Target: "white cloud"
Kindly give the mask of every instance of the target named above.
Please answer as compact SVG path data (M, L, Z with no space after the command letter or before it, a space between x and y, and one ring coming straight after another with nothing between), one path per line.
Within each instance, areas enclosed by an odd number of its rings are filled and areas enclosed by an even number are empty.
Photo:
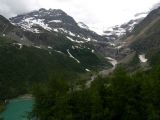
M0 6L1 4L0 13L1 13L7 17L13 16L13 15L29 11L34 9L41 8L50 8L61 9L63 10L76 19L76 21L81 21L87 24L88 26L92 27L101 28L111 26L116 24L120 24L127 21L134 16L134 14L141 12L147 11L152 8L152 7L155 3L160 2L160 0L0 0Z
M8 18L9 17L14 16L18 14L23 14L21 13L27 12L34 9L38 9L39 8L38 1L39 0L0 0L0 6L1 4L0 10L0 14L1 14Z

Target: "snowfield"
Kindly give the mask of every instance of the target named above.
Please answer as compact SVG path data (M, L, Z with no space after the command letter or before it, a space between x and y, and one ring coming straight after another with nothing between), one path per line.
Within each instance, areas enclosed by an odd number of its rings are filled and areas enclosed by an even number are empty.
M145 54L141 54L143 55L139 55L140 62L142 63L146 63L148 60L147 58L146 60Z

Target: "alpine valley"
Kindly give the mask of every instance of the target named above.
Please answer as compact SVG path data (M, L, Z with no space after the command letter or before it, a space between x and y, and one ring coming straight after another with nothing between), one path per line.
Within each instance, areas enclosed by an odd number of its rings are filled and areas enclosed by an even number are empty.
M103 119L112 120L160 120L160 98L159 94L160 90L160 78L159 74L160 70L160 8L156 7L149 12L136 14L135 18L124 24L115 26L105 30L103 35L99 35L82 22L76 22L73 18L63 11L59 9L50 9L48 10L43 8L16 16L8 19L0 15L0 112L5 109L6 101L21 95L28 94L32 94L35 99L35 103L33 106L33 110L29 115L29 119L40 120L105 120Z

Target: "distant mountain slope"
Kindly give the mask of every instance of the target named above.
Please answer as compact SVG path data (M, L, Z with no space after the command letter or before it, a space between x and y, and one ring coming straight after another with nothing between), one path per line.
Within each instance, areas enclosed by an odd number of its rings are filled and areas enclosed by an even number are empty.
M131 36L130 35L130 39L132 36L132 38L129 43L129 46L137 51L142 52L147 52L151 50L152 49L159 49L160 45L160 35L159 37L160 33L160 8L153 10L140 24L136 25L136 26ZM128 40L127 38L126 42Z
M17 17L10 18L10 21L14 24L20 26L25 30L31 31L36 33L40 33L44 31L41 30L44 29L50 32L54 31L55 32L63 33L67 35L69 35L73 37L77 37L83 40L84 41L103 41L107 40L103 37L88 29L84 28L84 23L82 29L82 22L80 27L79 25L71 16L67 15L64 11L57 9L51 9L47 10L42 8L36 11L32 11L32 12L21 15L15 16Z
M102 37L91 31L80 27L78 25L74 20L73 18L69 16L64 12L60 10L55 10L49 9L51 10L40 9L40 10L29 13L12 18L12 24L5 18L3 16L0 25L1 26L5 29L0 32L1 36L6 36L6 37L14 40L19 43L28 47L33 47L46 50L51 50L58 51L63 53L69 57L70 55L68 52L68 50L76 56L81 59L79 64L80 64L90 70L94 69L98 66L101 68L108 66L110 66L109 62L102 57L103 54L98 49L102 47L102 44L107 45L107 44L104 40L103 42L103 37ZM76 28L79 32L78 34L76 30ZM90 56L91 57L86 57L86 55ZM58 21L64 21L60 23ZM64 29L68 29L66 30L64 32ZM51 28L52 30L48 29ZM80 52L81 54L77 53Z
M135 26L135 27L129 36L128 35L125 39L121 39L124 43L122 47L119 51L119 56L124 53L124 52L127 48L130 52L126 55L127 60L128 59L129 59L132 53L132 59L126 64L129 64L130 67L133 67L137 65L138 64L144 65L146 63L152 65L150 66L154 65L159 64L160 58L160 8L157 8L149 13L149 14L145 19ZM134 62L134 66L130 64ZM124 64L124 60L122 57L123 62Z
M46 82L49 79L50 75L54 75L56 77L62 76L63 73L67 78L67 80L76 80L76 77L91 71L96 71L105 67L111 67L111 64L96 51L97 45L101 45L92 39L87 39L79 37L70 32L51 31L43 26L45 24L36 24L33 29L38 29L39 32L28 30L16 24L16 26L10 23L11 22L2 16L0 16L0 24L1 28L0 33L0 58L1 56L0 63L0 100L3 100L14 97L18 95L23 94L30 91L31 87L35 84ZM71 17L68 17L68 20L73 20L70 24L69 21L66 26L68 26L74 21ZM84 31L89 31L88 33L92 33L101 38L103 37L97 35L93 32L83 29ZM83 30L78 25L73 23L79 29ZM65 13L61 12L59 13L63 14L67 16ZM39 10L44 12L43 9ZM38 19L34 21L39 21ZM33 24L29 22L28 24Z
M70 16L65 13L64 11L57 9L51 9L47 10L42 8L43 9L36 10L31 12L16 16L17 17L10 18L11 23L19 28L21 30L16 30L16 32L12 32L9 36L15 37L18 42L31 46L37 46L43 49L48 49L48 47L58 51L65 52L63 53L68 54L67 51L69 49L78 49L82 51L88 48L88 52L90 51L91 56L93 54L96 56L100 56L101 60L102 61L106 61L104 56L111 56L112 54L106 50L112 51L109 46L108 43L108 39L104 38L106 37L101 36L96 33L92 31L83 23L82 22L78 23ZM79 55L84 55L85 57L84 53ZM82 57L84 56L80 56L78 57ZM95 60L97 59L96 57Z
M138 24L146 17L148 13L147 12L145 13L139 13L134 16L134 18L133 18L128 22L121 25L117 25L109 28L105 30L104 31L103 36L107 38L111 41L117 41L123 37L124 36L130 34L136 25Z

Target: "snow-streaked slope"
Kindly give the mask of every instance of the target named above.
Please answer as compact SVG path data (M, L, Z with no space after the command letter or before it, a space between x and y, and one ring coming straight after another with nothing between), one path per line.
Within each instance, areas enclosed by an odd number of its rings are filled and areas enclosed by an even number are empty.
M25 30L27 30L33 32L38 33L41 31L37 28L36 27L36 26L40 27L48 31L51 31L53 29L49 27L47 23L46 25L44 22L44 19L36 19L32 17L28 17L30 18L23 19L20 23L17 23L18 26L20 26Z
M97 34L91 30L90 30L88 26L81 22L77 23L73 18L63 11L58 9L48 9L50 10L44 9L38 9L40 10L31 11L31 12L20 15L10 18L10 22L13 24L22 28L26 31L30 31L36 33L43 33L47 31L50 32L59 33L63 34L67 36L77 37L78 38L77 41L92 42L103 41L103 42L108 40L104 37Z
M67 51L68 55L69 53L69 57L73 58L76 62L77 60L77 63L80 63L80 61L73 56L70 52L68 48Z
M75 40L70 37L67 36L68 39L73 42L78 43L84 43L84 41L79 41Z

